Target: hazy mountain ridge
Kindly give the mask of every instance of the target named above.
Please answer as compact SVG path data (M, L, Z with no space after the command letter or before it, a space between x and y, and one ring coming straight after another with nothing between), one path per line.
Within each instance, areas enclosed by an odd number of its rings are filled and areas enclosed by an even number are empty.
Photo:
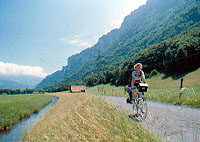
M54 84L59 81L66 80L66 82L76 81L82 79L93 72L95 72L99 68L98 63L102 63L107 64L100 70L106 70L108 66L113 65L118 65L126 60L142 49L144 49L152 45L160 42L169 38L171 38L192 27L200 22L199 15L199 0L171 0L167 1L163 0L149 0L146 5L139 8L126 17L123 23L120 28L112 31L106 35L102 36L99 40L97 44L92 47L85 50L80 53L73 56L68 59L68 65L60 72L55 73L51 76L49 76L36 86L36 88L39 88ZM98 52L100 51L102 57L98 57ZM49 80L51 77L51 81Z
M8 88L15 89L19 88L17 89L33 88L40 82L41 82L42 78L40 78L32 76L24 76L20 75L22 76L10 75L0 75L0 88Z
M61 70L57 71L56 72L52 74L47 76L46 78L42 80L42 82L38 83L42 86L49 86L53 84L59 80L63 78L64 78L64 70L60 71ZM36 87L37 89L38 84Z
M13 81L5 80L0 79L0 88L4 88L17 89L15 88L22 89L27 88L30 86L23 84L22 84L18 82Z

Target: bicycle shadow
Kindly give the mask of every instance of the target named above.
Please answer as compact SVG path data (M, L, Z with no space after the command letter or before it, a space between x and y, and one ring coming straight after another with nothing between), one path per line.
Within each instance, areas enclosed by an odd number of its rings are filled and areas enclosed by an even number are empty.
M142 122L143 119L138 116L135 116L131 114L129 114L128 117L133 120L137 122Z

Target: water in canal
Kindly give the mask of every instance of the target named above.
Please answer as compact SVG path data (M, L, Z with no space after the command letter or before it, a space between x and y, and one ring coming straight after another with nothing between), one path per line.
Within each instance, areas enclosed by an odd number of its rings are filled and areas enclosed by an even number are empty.
M43 117L44 117L45 114L49 108L57 102L58 98L53 96L52 97L52 102L44 107L37 113L32 114L30 117L22 119L21 121L16 124L17 125L12 126L11 130L7 131L0 132L0 142L19 142L21 141L23 137L25 132L30 131L37 122Z

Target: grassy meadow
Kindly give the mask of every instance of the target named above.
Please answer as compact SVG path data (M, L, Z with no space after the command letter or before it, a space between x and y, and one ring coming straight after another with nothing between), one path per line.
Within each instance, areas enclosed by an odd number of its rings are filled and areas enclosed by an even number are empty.
M120 112L113 106L95 96L87 94L72 94L66 93L64 94L55 94L59 97L59 101L49 110L44 118L36 124L32 131L25 134L23 141L35 142L36 141L88 141L95 142L102 141L104 142L117 141L121 142L122 141L146 142L161 141L153 135L147 130L142 127L141 124L135 122L127 117L127 115L122 112Z
M150 88L178 88L179 90L180 86L180 82L181 78L178 79L172 79L172 77L168 77L166 78L163 74L159 74L159 75L153 77L147 80ZM183 86L189 88L196 87L200 87L200 69L197 70L193 72L189 73L186 75L182 77L184 79L183 82Z
M182 92L182 96L181 98L179 97L180 89L180 79L174 80L170 77L163 79L164 75L161 74L151 78L147 80L149 87L148 92L145 93L146 98L149 100L165 103L180 105L191 107L200 108L200 69L197 69L199 70L190 73L183 77L184 78L183 85L184 88ZM93 87L87 89L87 92L91 94L101 95L108 96L117 96L128 97L128 94L124 91L124 87L116 87L108 84L106 85L100 85Z
M52 100L50 96L40 95L29 95L25 94L27 95L20 95L4 96L0 96L0 131L3 130L10 129L11 126L16 123L22 118L30 116L32 113L37 112L44 106L50 102Z

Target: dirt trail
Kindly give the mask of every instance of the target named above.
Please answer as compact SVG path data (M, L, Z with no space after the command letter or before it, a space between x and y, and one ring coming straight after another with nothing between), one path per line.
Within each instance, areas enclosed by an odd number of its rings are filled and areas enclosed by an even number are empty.
M178 106L163 104L159 103L151 102L148 101L148 115L145 121L141 122L143 126L147 128L155 134L165 141L170 142L200 142L200 109L195 109ZM120 110L125 111L129 115L132 111L132 105L128 104L126 104L126 98L121 97L105 96L101 98L107 99L106 100L110 103L116 105L116 107Z

